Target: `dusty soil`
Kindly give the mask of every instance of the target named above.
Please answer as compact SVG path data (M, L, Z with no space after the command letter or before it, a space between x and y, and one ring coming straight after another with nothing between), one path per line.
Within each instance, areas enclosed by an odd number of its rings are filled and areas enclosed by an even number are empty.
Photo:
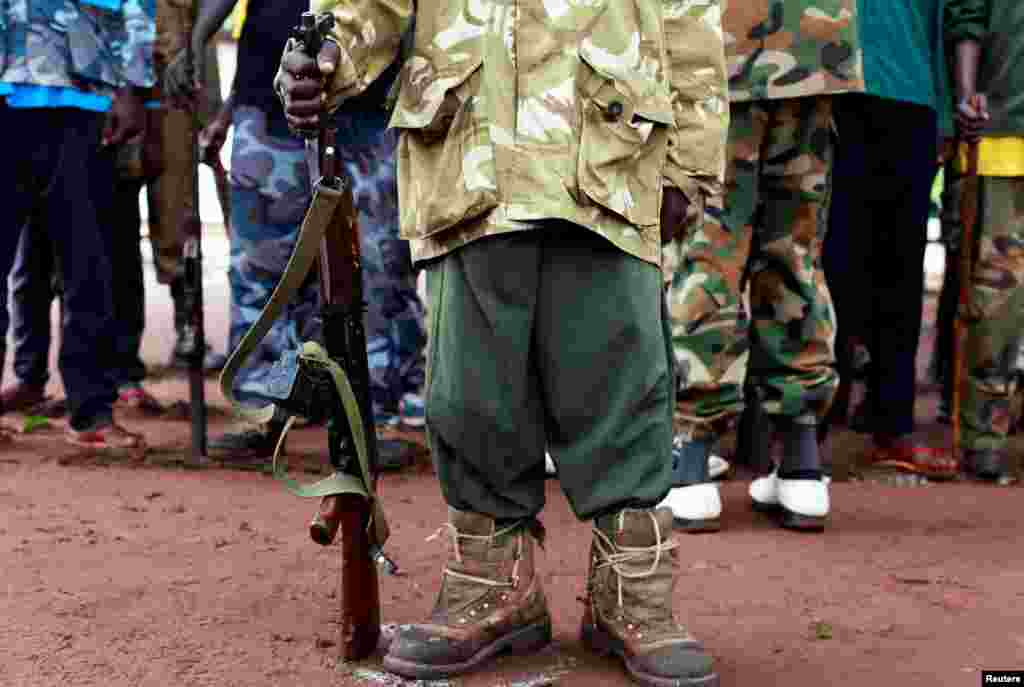
M100 461L73 453L60 439L61 423L20 436L0 454L0 686L84 685L129 686L400 685L373 661L360 666L337 665L338 551L316 546L305 537L312 504L291 496L265 474L213 468L192 471L179 465L188 444L188 423L171 417L125 419L125 424L145 432L152 448L144 461ZM745 477L724 483L724 531L685 539L675 607L715 656L723 685L978 685L981 668L1024 668L1024 550L1021 537L1022 489L962 482L914 487L892 485L887 478L856 468L865 439L845 432L832 438L832 451L863 479L834 484L832 527L822 536L785 533L748 509ZM534 657L500 659L491 669L453 682L464 686L630 684L616 664L586 655L577 638L589 535L551 481L544 520L550 539L539 563L555 620L556 643ZM444 520L445 507L428 465L384 477L382 486L394 532L389 549L402 572L381 582L384 620L392 624L419 620L432 604L442 550L440 543L425 541ZM167 302L157 293L146 343L146 360L164 361L169 342ZM321 429L298 429L289 449L313 473L323 460ZM150 387L167 404L187 396L184 379L165 375ZM223 430L231 421L211 379L211 435ZM211 296L213 319L225 316L225 306ZM23 417L9 416L7 423L23 427ZM211 327L224 332L222 318Z
M304 531L312 508L260 473L215 469L197 470L118 463L103 464L69 454L54 437L41 432L24 438L0 459L0 558L5 588L0 590L1 685L346 685L390 682L373 663L356 668L336 665L338 552L311 544ZM835 485L833 525L823 537L782 532L747 509L745 482L733 480L722 487L727 509L721 534L686 538L676 608L715 655L724 685L775 684L977 685L979 668L1024 666L1024 553L1020 546L1021 490L963 483L913 488L888 486L868 479ZM553 681L568 685L628 683L611 661L588 658L576 638L588 537L552 481L544 520L551 538L539 561L555 618L556 644L533 658L500 660L491 671L457 681L468 686ZM402 574L382 579L383 614L388 623L410 622L426 614L432 602L442 547L426 539L444 519L444 506L430 472L416 468L382 480L394 532L390 549ZM316 452L317 429L301 430L291 450ZM186 439L186 424L165 421L165 432Z

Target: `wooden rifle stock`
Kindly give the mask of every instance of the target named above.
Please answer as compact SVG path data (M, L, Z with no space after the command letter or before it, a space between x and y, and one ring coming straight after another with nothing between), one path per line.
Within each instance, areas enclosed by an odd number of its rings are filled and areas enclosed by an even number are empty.
M323 337L328 356L342 367L351 381L363 421L371 470L376 466L376 437L369 394L369 377L363 316L364 311L359 237L351 185L341 172L333 129L321 124L318 141L319 183L341 191L343 196L321 242L319 268ZM376 650L380 635L380 604L377 566L368 531L372 511L370 501L360 496L345 494L324 497L310 528L311 539L323 545L331 543L340 530L342 557L340 588L340 635L341 659L350 661L365 658ZM329 447L332 465L338 470L359 473L353 436L341 404L332 409L328 427ZM317 16L307 11L296 33L306 53L315 58L324 35L331 25L332 15Z

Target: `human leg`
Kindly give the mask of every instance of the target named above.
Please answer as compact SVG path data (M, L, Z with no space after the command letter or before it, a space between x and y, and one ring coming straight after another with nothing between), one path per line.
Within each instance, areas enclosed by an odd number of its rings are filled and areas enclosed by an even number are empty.
M765 106L769 116L762 155L760 216L753 236L750 272L752 334L748 379L759 391L761 410L767 417L766 435L751 442L770 447L774 436L781 445L776 472L752 483L750 492L756 506L779 508L784 526L802 529L821 529L829 509L828 488L822 477L822 464L817 441L817 426L827 413L838 381L834 351L835 318L821 263L821 246L826 233L833 160L832 98L824 96L777 101Z
M964 399L961 407L962 443L965 453L964 461L967 472L982 479L995 480L1007 475L1008 465L1005 450L1011 417L1010 405L1017 386L1017 361L1022 333L1021 310L1024 304L1024 264L1018 247L1024 243L1024 177L983 177L980 181L979 198L978 247L975 265L970 276L969 326L965 349Z
M61 159L53 170L53 183L47 193L47 214L48 230L57 248L63 292L63 318L59 366L67 393L70 413L69 441L78 446L96 449L136 449L144 446L142 438L119 427L114 420L112 405L115 398L113 343L111 337L113 314L112 288L113 270L110 255L110 240L104 220L111 207L115 173L113 152L102 147L99 139L105 117L95 113L64 109L60 114Z
M46 230L45 213L40 208L21 231L16 259L10 277L10 290L4 290L4 296L9 295L9 304L5 302L0 314L6 324L9 308L11 333L14 344L13 367L17 381L3 390L3 405L12 410L28 408L44 400L46 384L49 378L49 357L51 337L50 313L54 294L54 246ZM0 330L6 331L8 327L2 326Z
M736 103L731 110L725 197L708 199L701 229L687 234L679 245L668 246L679 253L679 268L674 272L668 294L674 357L678 372L677 413L683 425L673 444L673 488L663 504L673 510L677 527L690 532L717 531L722 506L717 487L710 480L707 464L714 441L732 419L744 411L744 382L749 354L749 320L744 294L753 225L758 206L761 141L767 116L757 103Z
M444 256L427 266L432 341L427 386L427 428L440 487L449 507L450 554L442 574L441 591L428 621L401 629L388 652L384 666L407 677L426 678L457 674L473 667L497 652L533 649L550 641L550 619L539 577L534 574L532 538L539 532L535 517L544 505L544 467L545 424L535 350L531 343L540 273L541 248L538 232L481 239Z

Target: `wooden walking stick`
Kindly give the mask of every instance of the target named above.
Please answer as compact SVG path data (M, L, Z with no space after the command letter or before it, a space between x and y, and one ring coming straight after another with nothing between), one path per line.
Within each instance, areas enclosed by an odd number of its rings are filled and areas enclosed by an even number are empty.
M979 188L978 181L978 141L968 142L967 155L967 166L961 187L960 207L961 221L960 256L959 266L960 278L958 308L954 320L952 394L953 456L959 456L962 429L960 413L962 398L964 343L963 339L964 320L969 305L975 229L977 221Z

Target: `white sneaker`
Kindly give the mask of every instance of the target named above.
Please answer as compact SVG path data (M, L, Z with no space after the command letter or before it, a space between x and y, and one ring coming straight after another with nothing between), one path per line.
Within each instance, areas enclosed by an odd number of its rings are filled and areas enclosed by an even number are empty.
M549 452L545 452L545 468L547 476L553 476L557 475L557 468Z
M779 504L778 497L778 480L776 470L769 475L757 478L752 481L748 489L754 508L760 510L769 510L778 508Z
M779 512L782 516L781 526L793 529L819 531L823 529L830 510L829 485L830 480L780 479L775 471L769 475L754 480L748 489L755 510Z
M709 479L714 480L718 479L727 474L731 467L729 461L716 454L710 454L708 462Z
M668 507L673 513L675 528L688 533L711 532L720 530L720 518L722 507L718 484L704 483L683 487L672 488L658 507Z

